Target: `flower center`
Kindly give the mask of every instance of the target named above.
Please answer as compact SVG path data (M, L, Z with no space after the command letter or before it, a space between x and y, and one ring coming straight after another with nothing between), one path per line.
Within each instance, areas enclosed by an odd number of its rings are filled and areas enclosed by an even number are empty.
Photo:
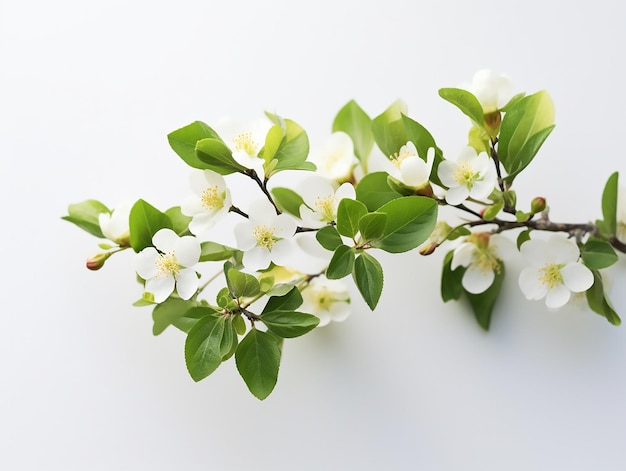
M554 288L563 282L563 279L560 270L563 266L558 264L549 264L539 270L541 275L539 279L542 284L547 284L550 289Z
M417 154L415 153L405 145L401 147L400 151L391 156L391 161L399 168L402 162L402 161L409 157L417 156Z
M326 222L331 222L336 219L336 215L337 197L334 195L328 195L324 197L318 196L315 201L314 205L318 213L322 214L322 220Z
M264 225L260 225L255 227L253 231L253 235L256 240L258 245L269 250L271 250L277 240L280 240L274 235L276 230L277 229Z
M453 177L459 184L463 185L472 186L474 182L478 179L479 175L472 167L467 161L461 161L458 165L453 175Z
M179 264L174 252L175 251L170 251L170 252L159 254L155 262L156 267L158 271L157 277L164 277L174 275L180 272L181 265Z
M253 140L251 132L239 133L233 140L235 151L242 151L252 157L256 157L257 151L257 143Z
M224 200L218 189L217 185L212 187L207 187L202 193L201 197L201 201L202 205L205 210L218 210L222 208L224 204Z
M472 265L477 268L484 272L492 271L497 274L500 273L500 265L499 260L496 256L492 250L487 247L476 246L476 248L474 251L474 256L473 260Z

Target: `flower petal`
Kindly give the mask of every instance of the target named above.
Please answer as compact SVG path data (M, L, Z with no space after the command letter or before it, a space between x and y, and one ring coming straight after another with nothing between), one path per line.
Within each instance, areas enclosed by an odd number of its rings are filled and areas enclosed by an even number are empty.
M571 292L564 284L559 284L553 288L549 290L546 296L546 306L552 309L558 308L563 306L568 302L571 296Z
M267 268L271 262L271 256L269 250L261 247L256 246L249 250L244 252L242 262L245 267L252 271L256 271Z
M176 258L181 265L185 267L190 267L198 263L201 253L200 243L197 238L190 236L185 236L178 239L175 246L175 250Z
M163 228L153 235L152 241L156 248L163 252L169 252L175 250L177 241L179 240L179 236L172 230L167 228Z
M160 303L166 300L170 296L174 289L175 285L175 281L173 276L163 276L152 278L147 280L145 284L145 291L154 294L154 300L156 303Z
M462 285L465 290L471 293L476 294L482 293L492 285L495 278L495 273L491 270L486 270L470 265L463 275L462 281Z
M530 300L538 300L543 298L548 293L548 286L540 281L540 274L537 268L533 267L527 267L521 271L518 281L520 289L526 298Z
M443 160L439 165L437 169L437 173L439 178L444 185L448 187L453 187L458 186L458 183L454 177L454 173L456 172L457 168L457 163L449 160Z
M454 270L459 266L468 267L472 262L474 257L474 253L476 248L475 244L468 242L463 243L454 250L453 257L451 263L451 269Z
M176 280L176 288L177 292L182 299L186 300L190 299L197 290L199 285L199 281L198 277L196 273L193 269L183 269L175 276Z
M574 292L582 292L587 290L593 285L594 279L592 272L585 266L580 263L571 263L566 265L560 270L563 280L563 282L568 289Z
M139 276L145 280L152 278L156 275L158 271L155 263L159 255L157 251L154 247L146 247L141 251L137 254L136 261L136 271Z
M462 203L466 200L470 193L469 189L465 185L461 185L463 186L450 187L446 193L445 198L448 204L454 206L458 205Z

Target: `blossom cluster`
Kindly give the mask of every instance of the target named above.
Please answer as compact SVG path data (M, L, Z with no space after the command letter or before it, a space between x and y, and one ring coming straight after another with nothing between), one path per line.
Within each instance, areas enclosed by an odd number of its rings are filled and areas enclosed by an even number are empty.
M225 121L213 128L197 120L167 136L173 150L191 169L189 192L177 206L161 211L142 199L111 209L94 199L70 206L66 219L100 239L101 252L88 259L87 268L99 270L112 255L130 248L135 254L135 271L144 289L136 306L152 306L155 334L172 325L186 333L185 360L192 379L201 380L234 355L239 372L252 393L262 400L274 389L283 340L347 318L351 308L350 291L343 280L350 275L365 303L374 310L383 289L383 269L376 257L378 252L403 253L417 249L425 256L447 246L441 278L441 292L444 302L467 297L479 325L488 330L508 263L516 258L526 266L515 276L521 292L528 300L545 300L546 307L557 310L582 294L591 309L615 325L621 322L604 288L604 272L626 249L626 190L620 189L617 172L609 177L601 198L602 218L591 224L551 222L545 198L533 197L524 211L513 188L515 179L532 161L554 127L554 105L545 90L530 95L514 94L511 78L482 69L470 83L457 88L442 88L438 94L471 119L467 145L447 157L424 126L409 117L404 103L397 102L373 119L352 100L337 113L328 140L310 150L307 134L296 122L267 112L266 119L244 127ZM454 227L441 217L446 206L460 215Z

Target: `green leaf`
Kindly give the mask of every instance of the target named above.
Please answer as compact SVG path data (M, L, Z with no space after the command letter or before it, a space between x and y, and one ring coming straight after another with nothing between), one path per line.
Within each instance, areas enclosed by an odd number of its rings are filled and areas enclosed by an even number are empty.
M294 338L306 334L315 328L320 322L319 318L313 315L305 313L289 311L273 311L265 313L261 317L261 321L267 326L268 330L279 337L288 338Z
M284 129L278 125L273 125L268 131L265 141L264 147L260 153L267 165L271 162L278 151L283 140L284 134Z
M486 221L490 221L494 219L500 212L503 209L504 205L504 201L500 201L490 206L485 207L485 210L483 214L483 219Z
M196 121L184 127L168 134L168 141L172 149L189 165L194 168L201 169L207 169L211 167L196 156L196 143L203 139L209 138L221 140L214 130L204 123L200 121Z
M233 268L228 270L227 275L229 286L234 296L239 297L253 297L260 293L260 284L257 278L251 274L245 273Z
M196 157L205 164L205 168L212 170L222 175L226 175L238 172L245 173L248 169L240 164L233 158L231 150L221 140L213 138L208 138L197 141L196 145Z
M214 315L211 314L212 308L208 308L208 306L200 306L198 307L193 307L186 311L183 316L172 320L171 324L175 327L184 332L187 333L194 327L198 320L208 315Z
M301 126L289 119L283 119L266 111L266 115L277 125L283 128L283 137L271 160L266 160L266 178L282 170L316 170L316 166L311 162L306 161L309 151L309 142L307 134ZM265 149L262 153L265 160ZM267 171L271 166L271 172Z
M608 232L607 236L614 236L617 230L617 212L618 190L618 186L619 172L614 172L608 179L603 191L602 198L602 210L604 221L603 228Z
M170 297L162 303L155 306L152 313L152 317L154 322L153 329L153 335L159 335L168 327L181 318L184 317L189 310L197 306L196 301L187 301L177 298ZM201 307L202 311L207 315L217 313L214 309L207 307Z
M437 203L432 199L420 196L408 196L391 201L380 207L377 212L387 214L387 220L383 238L376 242L375 247L391 253L405 252L414 249L426 240L432 232L435 226L437 218Z
M199 319L189 332L185 344L185 359L188 371L193 380L197 382L208 376L219 367L222 361L223 353L222 341L224 336L225 324L225 320L224 316L215 316L209 315Z
M281 351L277 339L271 334L252 328L239 344L235 356L237 368L251 393L260 400L266 399L275 387L277 381L281 355Z
M374 310L379 300L382 293L383 283L383 272L380 263L372 256L366 252L361 252L355 260L353 272L353 278L357 287L363 298L372 311Z
M372 244L383 236L387 220L387 215L383 213L373 212L363 216L359 221L359 230L362 240L367 243Z
M353 99L339 111L334 120L331 131L336 132L340 131L349 135L353 143L355 154L362 164L366 162L371 152L374 142L374 137L372 131L370 118Z
M141 199L135 203L131 209L129 218L130 238L131 246L135 252L139 252L145 248L153 245L152 240L153 236L161 229L166 228L172 229L173 225L169 217L145 201Z
M319 242L321 246L328 250L334 251L338 247L343 244L341 237L337 230L334 226L325 226L317 231L316 236L317 241Z
M224 318L224 333L220 345L220 353L222 362L228 360L231 356L235 354L238 344L237 328L235 325L235 319L241 319L240 314L235 316L229 316Z
M459 300L463 292L462 284L461 284L463 275L466 269L462 266L458 267L454 270L451 269L451 264L454 253L454 250L448 252L444 258L441 280L441 296L443 301L447 302L451 300Z
M340 201L337 210L337 229L339 233L344 236L354 238L359 229L359 221L368 211L366 206L359 201L345 198Z
M214 242L210 241L206 241L201 243L201 251L200 262L213 261L220 261L229 259L232 256L236 249Z
M305 204L301 196L292 190L287 188L279 187L271 189L271 193L277 206L282 212L286 212L300 218L300 209L301 205Z
M598 314L606 318L612 325L619 326L621 323L621 319L613 307L605 292L602 277L598 270L592 269L592 271L594 278L594 284L586 292L586 296L589 307Z
M284 295L270 297L262 312L262 315L268 312L275 311L292 311L298 308L303 303L303 299L299 290L292 286L290 290Z
M178 207L173 207L165 211L165 214L169 217L172 224L172 228L179 236L187 233L189 224L193 218L185 215L181 212L181 208L177 206Z
M484 127L484 112L482 106L477 98L469 91L457 88L443 88L439 90L439 94L442 98L456 106L460 110L467 116L477 125L482 128Z
M401 197L402 195L391 188L388 182L388 174L385 172L376 172L365 175L357 185L356 190L356 196L357 200L365 204L369 211L375 211L381 206L393 200Z
M529 240L530 240L530 234L531 230L527 229L519 233L516 243L517 243L517 248L519 251L523 243Z
M68 205L68 215L61 218L72 223L89 233L99 238L105 238L101 230L99 222L99 215L102 213L110 213L111 211L102 203L96 200L91 199L75 204Z
M409 139L402 116L406 114L406 106L402 101L398 100L389 107L372 121L372 130L376 143L386 157L391 156L398 152L402 146L406 144Z
M504 179L512 183L515 176L530 164L541 146L553 129L555 116L553 103L547 92L541 91L531 95L527 96L514 103L505 115L501 123L498 147L498 154L500 161L509 175Z
M245 322L242 316L241 315L237 315L233 317L232 322L233 325L237 334L241 335L245 334L246 330L246 327Z
M469 301L476 319L478 323L484 330L488 331L490 326L493 309L500 293L505 272L505 268L503 263L499 262L500 270L496 272L493 284L485 291L479 294L474 294L463 290Z
M326 271L326 277L329 279L340 279L346 276L352 272L354 265L355 257L353 249L345 245L340 245L335 251L330 261Z
M618 261L618 256L612 246L607 242L601 239L591 238L581 247L581 254L584 264L591 269L601 269L609 267Z

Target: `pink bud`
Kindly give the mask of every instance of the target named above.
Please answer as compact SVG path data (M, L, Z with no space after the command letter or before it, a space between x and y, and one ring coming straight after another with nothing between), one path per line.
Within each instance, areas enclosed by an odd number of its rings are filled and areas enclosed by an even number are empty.
M107 252L108 253L98 253L87 259L86 263L86 267L90 270L94 271L98 270L104 266L106 260L110 257L111 253Z

